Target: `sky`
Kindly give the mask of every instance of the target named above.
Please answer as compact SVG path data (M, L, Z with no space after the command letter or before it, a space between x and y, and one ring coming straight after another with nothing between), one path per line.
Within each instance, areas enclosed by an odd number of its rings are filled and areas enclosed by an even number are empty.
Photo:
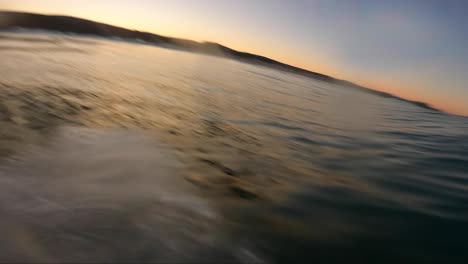
M388 0L244 0L0 0L0 9L75 16L138 30L199 41L213 41L236 49L266 56L283 62L357 83L373 89L384 91L412 100L423 101L448 112L468 116L468 1L462 0Z

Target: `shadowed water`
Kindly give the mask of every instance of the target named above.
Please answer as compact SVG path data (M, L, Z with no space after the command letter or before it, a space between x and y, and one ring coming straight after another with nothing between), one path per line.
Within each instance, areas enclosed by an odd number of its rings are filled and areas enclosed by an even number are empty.
M40 33L2 33L0 40L0 150L1 212L4 217L0 225L10 238L1 242L0 260L39 261L204 261L267 262L315 261L324 262L405 262L464 263L468 258L468 246L464 241L468 234L468 119L437 112L398 100L291 74L221 58L132 43Z

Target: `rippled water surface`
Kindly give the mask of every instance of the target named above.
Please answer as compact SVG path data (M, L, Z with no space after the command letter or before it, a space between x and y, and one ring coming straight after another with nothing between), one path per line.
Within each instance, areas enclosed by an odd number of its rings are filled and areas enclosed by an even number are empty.
M40 33L2 33L0 39L0 208L0 229L5 235L0 244L0 261L152 261L313 262L406 262L467 263L468 256L468 119L437 112L398 100L287 73L222 58L127 42Z

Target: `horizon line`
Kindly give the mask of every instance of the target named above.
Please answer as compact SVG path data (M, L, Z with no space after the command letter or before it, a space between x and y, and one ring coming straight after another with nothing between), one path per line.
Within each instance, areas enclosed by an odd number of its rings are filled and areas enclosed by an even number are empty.
M340 82L344 85L346 84L356 86L356 88L366 89L368 91L384 97L390 97L401 100L435 111L446 114L463 117L468 117L468 115L453 113L433 106L433 104L421 101L413 100L377 89L370 88L354 82L343 79L336 78L327 74L320 73L304 67L296 66L292 64L286 63L280 61L263 55L241 50L241 51L233 49L226 45L220 43L207 40L198 41L181 37L175 37L162 35L149 31L141 31L135 28L128 28L107 23L107 22L100 21L83 18L71 15L56 13L37 13L20 11L0 9L0 13L20 14L35 15L51 17L73 18L107 26L144 34L149 34L163 38L190 42L198 44L214 44L233 51L266 59L274 63L294 69L306 72L310 74L322 76ZM285 69L278 69L280 70L311 78L314 78L311 76L306 76L298 72L288 71ZM143 44L147 45L152 43L143 40ZM193 50L186 50L190 52L201 53ZM225 57L231 59L236 59L235 57ZM76 33L79 35L86 35L83 33ZM60 32L65 32L67 31L54 30ZM239 62L243 60L237 59ZM95 34L90 34L93 35L100 36ZM1 32L4 29L0 29Z

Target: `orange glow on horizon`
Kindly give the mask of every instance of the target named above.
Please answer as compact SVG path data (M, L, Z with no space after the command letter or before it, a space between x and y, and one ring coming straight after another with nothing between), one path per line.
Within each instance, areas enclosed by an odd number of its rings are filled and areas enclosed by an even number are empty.
M406 87L394 83L381 81L380 82L376 81L375 82L369 81L365 81L356 83L373 90L385 92L404 99L426 103L431 106L437 109L441 110L445 112L464 116L468 116L468 110L464 109L463 105L457 105L453 103L450 99L436 98L430 98L433 96L428 96L426 97L411 90Z

